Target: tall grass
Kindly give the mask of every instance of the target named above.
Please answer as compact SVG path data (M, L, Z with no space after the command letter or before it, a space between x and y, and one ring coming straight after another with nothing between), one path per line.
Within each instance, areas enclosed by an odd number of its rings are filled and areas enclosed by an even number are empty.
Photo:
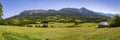
M112 28L103 28L97 29L93 27L84 27L70 28L38 28L24 27L10 26L0 26L0 39L3 40L115 40L120 39L120 27ZM90 24L87 26L91 25L95 26L95 25L87 23L83 24L85 25Z

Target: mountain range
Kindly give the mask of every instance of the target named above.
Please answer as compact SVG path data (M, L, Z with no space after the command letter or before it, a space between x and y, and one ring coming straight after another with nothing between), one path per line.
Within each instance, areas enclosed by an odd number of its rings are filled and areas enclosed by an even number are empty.
M28 23L32 24L33 22L33 24L37 22L45 21L54 22L75 22L77 20L82 20L84 22L95 22L108 21L106 20L114 16L113 14L108 14L97 12L92 11L84 7L80 8L79 9L77 8L64 8L57 10L52 9L46 10L40 10L42 9L36 10L26 10L22 11L19 15L16 15L12 17L5 19L3 20L8 21L8 19L10 23L11 22L16 21L14 22L18 21L16 22L21 22L23 25L23 23L27 23L30 24Z
M68 16L83 16L96 17L113 17L114 15L113 14L109 14L97 12L92 11L84 7L83 7L79 9L75 8L63 8L59 10L50 9L48 10L25 10L20 13L19 16L34 16L32 15L38 16L36 15L41 16L46 16L55 15Z

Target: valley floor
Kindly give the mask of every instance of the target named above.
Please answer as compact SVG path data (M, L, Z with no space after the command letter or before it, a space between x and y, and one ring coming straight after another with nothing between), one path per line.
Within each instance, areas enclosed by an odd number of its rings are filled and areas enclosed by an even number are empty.
M0 26L0 40L119 40L120 38L120 27L112 28L98 28L86 27L72 28L36 28L24 27L10 26Z

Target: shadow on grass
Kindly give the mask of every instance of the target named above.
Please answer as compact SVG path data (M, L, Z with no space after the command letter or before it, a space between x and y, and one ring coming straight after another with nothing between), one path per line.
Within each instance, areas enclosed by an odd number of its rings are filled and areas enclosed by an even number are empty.
M9 32L3 32L4 40L42 40L39 38L31 38L24 34L17 33Z

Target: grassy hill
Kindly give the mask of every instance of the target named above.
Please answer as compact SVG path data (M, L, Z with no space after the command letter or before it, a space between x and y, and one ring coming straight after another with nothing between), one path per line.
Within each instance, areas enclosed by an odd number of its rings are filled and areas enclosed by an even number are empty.
M120 27L112 28L100 28L100 29L93 27L86 27L72 28L38 28L24 27L10 26L0 26L0 40L119 40L120 38ZM87 26L87 23L86 24Z

